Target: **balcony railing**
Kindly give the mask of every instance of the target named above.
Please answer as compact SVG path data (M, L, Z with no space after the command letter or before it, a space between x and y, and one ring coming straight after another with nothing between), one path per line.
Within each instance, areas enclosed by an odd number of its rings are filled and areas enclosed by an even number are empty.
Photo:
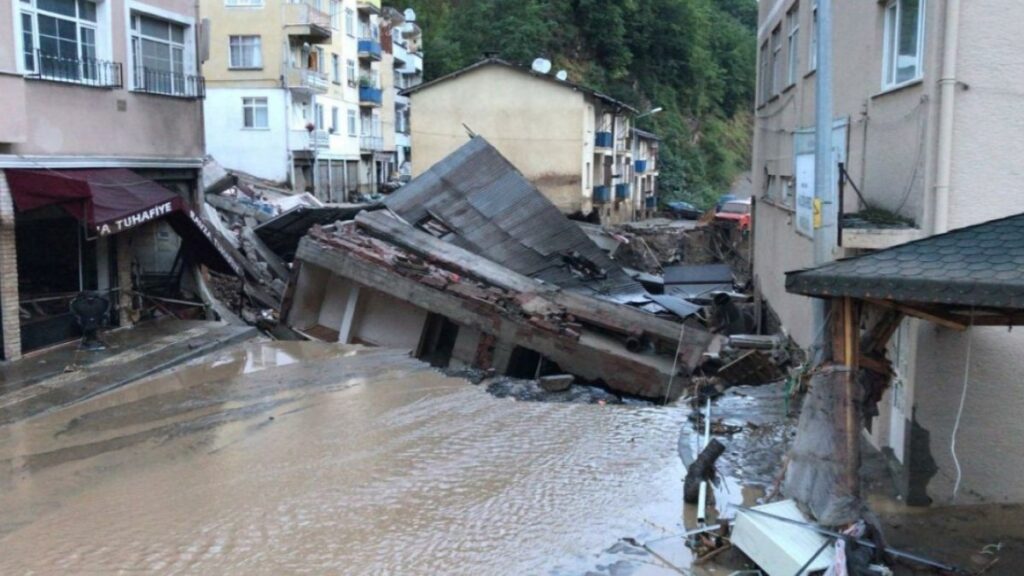
M371 38L361 38L358 42L358 54L360 58L367 58L375 60L379 60L381 57L381 44L377 39Z
M615 196L617 200L624 200L629 199L631 191L631 185L627 183L615 184Z
M113 88L123 88L123 69L120 63L89 58L75 59L62 57L37 50L35 55L36 71L33 77L52 81L72 83L96 87Z
M143 93L164 95L183 98L201 99L205 97L205 82L203 77L198 75L190 75L143 67L136 67L134 77L134 91Z
M311 131L304 129L295 129L291 131L290 143L293 150L302 150L325 149L330 147L330 135L328 131L320 129Z
M377 87L369 86L360 86L359 91L359 101L361 105L370 106L378 106L382 104L382 89Z
M595 134L595 146L599 148L611 148L613 145L613 136L611 132L600 131Z
M593 193L592 197L594 203L606 203L610 201L610 194L608 186L595 186L593 189Z
M361 12L374 13L379 13L381 10L381 4L380 0L358 0L357 5L357 9Z
M329 86L329 81L326 74L312 69L292 67L288 71L288 84L289 88L318 93L326 93Z
M371 152L383 150L383 138L379 136L364 136L366 135L360 137L360 149L363 151L367 151Z
M313 37L314 40L326 40L331 38L331 21L330 14L322 11L316 7L312 0L290 0L285 7L286 26L297 28L295 32Z

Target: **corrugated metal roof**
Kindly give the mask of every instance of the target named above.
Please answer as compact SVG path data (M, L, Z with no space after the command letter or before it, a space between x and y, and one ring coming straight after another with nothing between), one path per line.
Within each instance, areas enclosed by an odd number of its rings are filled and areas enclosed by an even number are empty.
M299 206L261 224L254 228L254 232L267 246L271 250L279 256L290 262L294 257L299 241L314 225L328 225L340 220L349 220L364 209L373 209L380 205L374 204L351 204L349 205L338 205L316 208Z
M733 280L733 273L728 264L712 264L700 265L687 264L664 268L664 281L665 285L682 284L731 284Z
M643 288L616 264L572 221L567 218L506 159L482 137L477 136L385 200L385 205L414 226L433 219L454 233L445 240L520 273L566 288L586 288L600 294L643 293ZM574 252L606 273L604 278L589 277L565 261Z
M887 249L831 263L812 269L787 273L786 288L792 293L821 297L877 298L902 302L932 303L966 306L1024 309L1024 213L968 227Z

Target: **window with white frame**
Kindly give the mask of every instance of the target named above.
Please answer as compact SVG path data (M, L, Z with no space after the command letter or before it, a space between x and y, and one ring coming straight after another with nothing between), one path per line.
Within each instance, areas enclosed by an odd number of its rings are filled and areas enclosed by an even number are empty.
M883 88L893 88L920 79L923 74L924 28L924 10L925 0L889 0L885 8L883 63Z
M243 127L249 129L269 129L269 116L268 99L265 97L243 97Z
M101 76L110 76L109 64L97 61L97 36L100 32L97 3L91 0L20 0L19 5L22 63L25 72L47 78L71 81L95 81Z
M348 112L348 123L347 121L348 134L351 138L357 136L357 116L356 111L349 109Z
M781 25L777 25L771 35L771 87L770 92L771 96L777 95L781 92L783 81L782 40L782 34Z
M762 45L760 49L760 75L759 98L759 103L763 105L771 98L771 80L770 76L771 70L771 64L769 48L769 42L767 39Z
M189 74L193 68L185 55L188 35L186 25L133 11L131 18L132 53L134 62L134 89L141 91L162 94L195 97L201 93L200 79Z
M812 11L812 18L809 42L808 71L815 71L817 63L817 46L818 24L818 15L817 2L815 2Z
M351 87L355 87L357 82L356 64L354 60L349 59L347 62L346 72L347 78L347 84Z
M332 107L331 114L331 128L330 126L331 133L336 134L339 132L340 126L340 116L338 107Z
M324 106L321 104L315 104L315 128L318 130L322 130L324 127Z
M264 7L264 0L225 0L225 6L230 7Z
M348 36L353 37L355 36L355 15L352 9L345 9L345 31Z
M330 11L331 27L336 30L341 30L342 20L342 4L341 0L331 0L330 5Z
M237 36L229 36L229 69L257 69L262 67L261 36L255 35L241 35Z
M795 3L787 13L786 18L788 40L787 49L787 65L786 86L794 84L797 80L799 72L799 60L798 56L799 52L799 3Z
M338 54L332 54L331 61L332 59L332 79L333 83L337 84L341 84L341 71L340 58Z

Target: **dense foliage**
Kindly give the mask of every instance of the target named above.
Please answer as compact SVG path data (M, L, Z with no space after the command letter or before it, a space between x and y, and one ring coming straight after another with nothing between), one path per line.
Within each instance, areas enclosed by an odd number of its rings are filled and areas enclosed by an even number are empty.
M757 0L404 0L416 10L424 35L426 78L436 78L479 60L485 52L493 52L510 61L527 65L539 55L553 60L556 68L569 70L570 79L599 89L642 110L663 106L665 112L642 119L639 127L655 131L663 137L660 184L663 201L677 198L695 201L705 206L726 189L737 173L749 168L755 71Z

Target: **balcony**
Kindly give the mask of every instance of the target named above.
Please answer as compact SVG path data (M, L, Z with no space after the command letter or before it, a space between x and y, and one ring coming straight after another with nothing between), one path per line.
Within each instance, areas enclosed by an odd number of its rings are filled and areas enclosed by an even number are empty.
M380 136L367 136L365 135L360 137L360 149L363 154L371 154L375 152L383 150L383 138Z
M293 90L309 94L322 94L326 93L329 87L329 81L326 74L313 69L297 68L292 67L288 69L287 79L288 87Z
M325 149L330 147L330 135L328 131L320 129L311 131L304 129L294 129L290 131L290 142L292 150L297 151L304 151Z
M595 148L610 149L613 147L613 137L612 132L600 131L595 134Z
M423 69L423 63L422 54L406 51L404 65L398 69L403 74L415 74L422 73Z
M381 59L381 45L378 40L371 38L361 38L358 43L358 55L360 59L377 61Z
M359 91L359 105L365 107L378 107L382 105L382 88L371 86L360 86Z
M284 15L286 31L290 35L312 43L326 43L331 41L332 37L331 19L329 14L318 9L312 0L290 0L285 6L285 11Z
M381 12L381 4L380 0L357 0L357 8L359 12L367 14L377 14Z
M643 160L636 160L634 164L635 168L635 172L638 174L644 174L647 170L647 160L645 159Z
M142 67L137 67L135 71L133 91L142 93L168 96L191 99L200 99L205 98L205 81L203 76L180 74L163 70Z
M631 185L627 183L624 183L615 185L615 196L617 200L627 200L630 198L631 190Z
M394 68L397 70L401 70L407 61L408 57L408 53L403 42L395 41L393 44L392 52L394 59Z
M609 188L608 186L595 186L593 189L592 199L594 203L605 203L609 202L611 198Z
M30 74L29 77L58 82L62 82L102 88L123 88L122 64L118 63L88 58L80 59L65 58L37 50L35 57L36 74Z

